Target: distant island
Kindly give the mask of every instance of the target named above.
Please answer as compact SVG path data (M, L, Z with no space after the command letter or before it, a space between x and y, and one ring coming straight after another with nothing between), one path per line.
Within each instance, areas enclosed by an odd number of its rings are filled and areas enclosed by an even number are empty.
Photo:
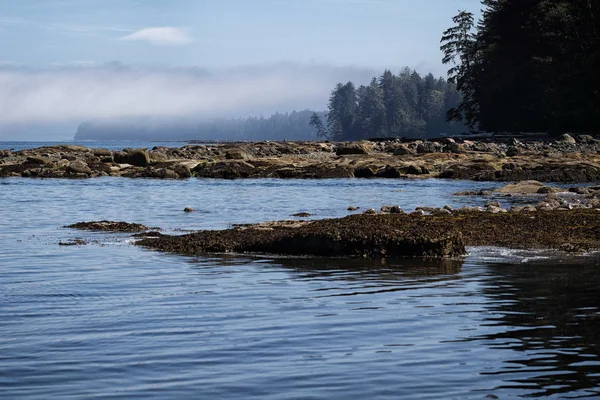
M206 120L197 120L193 118L166 119L154 118L123 118L116 120L85 121L80 124L75 135L75 140L153 140L157 141L174 140L186 141L191 140L251 141L258 140L314 140L317 136L317 130L309 124L311 116L316 113L312 110L302 110L289 113L276 113L267 118L263 117L231 118L217 118ZM317 115L325 116L325 112L321 112Z

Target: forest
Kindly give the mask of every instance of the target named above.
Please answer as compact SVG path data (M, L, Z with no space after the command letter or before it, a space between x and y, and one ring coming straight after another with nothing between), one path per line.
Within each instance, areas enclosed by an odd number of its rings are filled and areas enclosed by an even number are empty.
M309 123L314 111L307 110L288 113L275 113L269 117L227 118L217 118L199 121L187 118L177 119L135 118L124 118L119 120L103 121L87 121L80 124L75 136L75 140L224 140L314 140L316 136L316 130ZM316 115L324 116L323 111Z
M535 132L562 133L567 132L600 133L600 2L596 0L483 0L482 18L476 23L472 13L462 10L453 19L454 25L444 32L442 39L443 62L449 65L449 81L454 83L463 96L458 105L449 111L448 118L452 121L464 121L471 129L492 132Z
M387 69L379 78L373 78L369 85L362 85L357 88L353 82L339 83L331 93L325 118L315 113L311 118L311 125L316 129L318 136L333 140L356 140L383 137L398 137L415 138L438 137L442 134L462 133L468 130L461 121L446 121L447 110L457 107L461 100L461 95L457 90L455 84L442 78L435 78L431 73L423 77L415 71L404 67L397 76Z

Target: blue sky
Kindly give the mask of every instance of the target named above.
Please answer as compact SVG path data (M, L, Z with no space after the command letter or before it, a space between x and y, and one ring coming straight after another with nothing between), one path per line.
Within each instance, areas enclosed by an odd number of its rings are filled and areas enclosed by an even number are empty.
M460 8L476 12L480 9L479 0L108 0L0 0L0 107L20 117L0 121L0 125L12 124L73 122L86 118L105 118L153 113L161 104L143 107L142 94L154 94L150 86L157 84L164 97L169 97L167 76L171 77L180 88L172 94L176 104L193 104L185 109L188 114L203 111L208 115L212 113L256 112L243 106L244 100L241 94L233 99L184 94L181 79L189 84L192 76L196 76L197 90L208 91L217 87L219 92L230 91L230 87L219 87L215 82L237 77L246 82L256 79L263 84L269 73L278 78L277 84L288 90L300 90L297 85L282 83L285 79L302 81L301 87L312 84L331 85L338 81L380 73L383 68L399 69L405 65L440 76L447 70L440 62L439 40L442 31L451 25L451 18ZM131 97L120 105L121 109L111 111L107 105L98 104L98 99L123 94L120 88L124 82L131 82L133 74L137 85L129 85ZM307 95L300 93L297 107L324 105L331 86ZM261 112L272 112L280 103L289 109L294 103L293 98L280 99L274 94L272 104L262 107ZM73 98L74 84L85 89L87 95ZM200 68L215 79L209 81L192 70ZM201 107L216 101L227 106L218 109ZM245 90L248 99L253 98L252 90L260 90L257 84ZM78 81L68 80L75 67ZM33 106L40 104L45 112L37 112ZM136 71L123 72L119 65ZM79 112L69 113L70 108L79 108Z

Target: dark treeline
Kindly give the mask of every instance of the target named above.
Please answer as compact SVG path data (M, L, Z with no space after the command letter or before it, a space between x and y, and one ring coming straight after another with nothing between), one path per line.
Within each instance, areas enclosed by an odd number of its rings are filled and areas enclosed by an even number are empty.
M449 118L458 121L465 120L471 128L494 132L508 131L551 132L578 132L599 133L600 127L600 0L483 0L482 19L476 24L471 13L462 11L453 20L456 25L444 32L442 43L445 63L454 64L449 71L449 80L456 83L463 96L462 102L449 113Z
M277 113L267 118L263 117L255 117L232 119L221 118L202 121L193 121L189 119L176 120L136 119L124 119L113 121L88 121L80 123L75 138L77 140L249 140L314 140L316 136L316 131L309 123L314 112L310 110L304 110L287 113ZM324 116L325 112L316 114Z
M328 111L324 120L318 115L313 115L310 122L316 129L319 136L335 140L357 140L378 137L399 137L420 138L438 136L443 133L463 133L466 129L462 123L446 121L446 114L448 110L455 107L459 104L461 97L454 84L442 78L435 78L431 73L423 77L413 70L405 67L397 76L387 69L378 79L374 77L369 85L356 87L353 82L339 83L332 92L329 100Z

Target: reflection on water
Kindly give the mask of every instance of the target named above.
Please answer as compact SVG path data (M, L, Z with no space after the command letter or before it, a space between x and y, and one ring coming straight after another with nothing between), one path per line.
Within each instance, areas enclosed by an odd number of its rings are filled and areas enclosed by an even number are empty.
M508 387L528 389L531 396L539 397L576 392L578 397L591 397L600 396L600 319L600 297L597 292L600 279L600 267L596 260L593 265L532 265L516 267L511 265L500 265L488 267L499 277L483 289L483 293L499 303L491 303L488 309L495 317L490 319L489 324L505 328L502 332L470 338L468 340L481 342L495 349L503 349L513 353L499 369L483 373L499 375L510 382Z

